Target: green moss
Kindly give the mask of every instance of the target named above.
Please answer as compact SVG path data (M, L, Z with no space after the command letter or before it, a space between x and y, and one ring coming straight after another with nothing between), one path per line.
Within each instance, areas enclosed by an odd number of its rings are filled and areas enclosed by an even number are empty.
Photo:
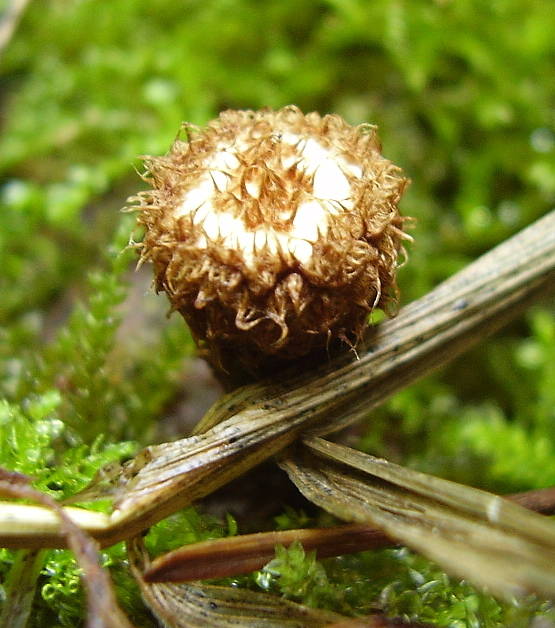
M93 0L31 2L0 64L2 131L0 138L0 438L0 465L34 475L36 486L60 498L79 490L103 463L130 455L136 448L157 438L157 424L189 390L186 358L192 354L192 342L180 319L163 320L164 306L132 272L133 255L125 248L132 219L117 212L138 186L136 155L165 152L183 119L202 124L224 108L299 105L303 110L336 111L352 123L372 121L379 125L386 155L401 165L413 181L404 201L404 213L417 217L410 262L401 272L403 303L420 296L445 277L552 207L555 201L554 69L551 6L541 0L465 1L460 2L335 0L310 1L194 0L112 0L100 11ZM402 392L361 424L362 448L421 469L502 493L555 484L553 432L555 420L555 331L552 302L548 302L440 373ZM545 608L537 600L503 605L463 583L449 580L433 564L400 549L318 562L297 547L280 553L258 584L291 598L355 614L382 607L386 612L446 626L524 626ZM76 625L83 613L74 561L66 551L47 553L34 609L35 625ZM178 544L235 532L233 522L223 524L189 509L156 526L148 542L155 554ZM104 553L126 608L142 626L148 624L127 571L121 545ZM308 523L305 515L288 510L273 526L283 529ZM0 549L0 578L8 573L14 554ZM252 577L235 581L256 588Z
M101 435L90 445L83 444L72 447L64 447L60 445L66 434L66 425L56 416L62 399L57 391L49 391L41 396L35 396L20 407L5 401L0 402L0 466L29 475L33 478L35 487L60 499L73 494L87 485L97 470L104 465L131 455L137 447L134 443L124 441L110 444L106 443ZM83 613L83 595L78 568L70 551L53 550L44 553L42 575L37 584L46 606L39 606L38 614L33 614L33 621L35 626L54 625L54 617L61 626L74 626ZM0 555L0 582L5 579L14 562L15 554L3 549Z
M215 517L208 515L201 515L194 507L189 507L172 515L151 528L146 539L146 545L152 557L172 550L187 544L219 538L236 533L236 523L231 516L225 524Z
M502 603L477 590L467 583L448 578L437 566L405 549L382 550L318 562L312 552L306 553L300 544L295 543L288 548L276 547L276 557L254 576L254 582L263 591L273 591L293 600L347 614L360 616L381 611L389 616L454 628L526 628L534 615L552 621L555 617L550 604L532 597L513 603Z
M255 577L256 584L263 590L276 592L289 599L315 607L341 611L349 610L343 602L345 591L340 581L330 581L323 565L316 560L315 552L306 553L300 543L296 542L287 548L276 546L276 556Z

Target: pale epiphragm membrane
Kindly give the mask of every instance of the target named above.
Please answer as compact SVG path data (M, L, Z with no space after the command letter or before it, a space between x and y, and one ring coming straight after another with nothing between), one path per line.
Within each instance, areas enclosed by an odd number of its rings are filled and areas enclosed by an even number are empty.
M391 313L397 300L396 273L405 235L397 204L407 183L399 168L381 155L375 127L370 125L350 126L338 115L305 114L291 105L277 111L225 111L202 130L187 124L167 155L147 158L145 178L152 188L130 200L146 232L140 247L141 259L153 262L157 290L166 292L173 308L184 316L199 347L217 370L263 374L278 366L339 341L355 347L367 323L369 312L378 306Z

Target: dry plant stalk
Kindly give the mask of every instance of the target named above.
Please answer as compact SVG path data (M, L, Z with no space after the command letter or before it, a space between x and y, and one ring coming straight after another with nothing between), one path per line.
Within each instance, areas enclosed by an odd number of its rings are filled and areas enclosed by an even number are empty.
M391 546L392 539L376 528L355 524L323 528L276 531L242 535L190 544L154 559L144 575L145 582L184 582L194 580L221 578L252 572L262 567L275 557L275 546L288 547L294 543L301 543L306 552L316 550L318 559L359 552L365 550Z
M555 260L555 212L488 254L421 299L403 309L397 318L370 331L367 350L357 359L340 358L318 372L292 376L279 384L257 385L230 395L219 404L203 427L212 426L205 432L172 444L148 448L144 460L125 469L129 477L118 489L121 496L116 499L116 513L128 525L133 525L125 513L139 508L147 521L151 522L181 506L205 495L295 440L301 431L330 432L356 420L410 382L450 359L495 329L553 285Z
M555 524L547 518L528 511L510 501L486 492L404 468L384 460L314 437L303 439L303 447L283 459L280 464L306 498L343 520L376 525L390 536L440 564L449 573L466 578L496 594L510 599L533 593L555 598Z

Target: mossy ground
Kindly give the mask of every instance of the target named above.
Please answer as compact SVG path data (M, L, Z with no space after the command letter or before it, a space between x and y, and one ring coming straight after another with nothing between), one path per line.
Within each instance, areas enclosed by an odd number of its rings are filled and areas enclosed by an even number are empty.
M247 0L112 0L100 5L92 0L47 0L30 4L1 62L0 225L0 465L34 475L38 487L60 497L80 490L103 463L131 455L140 446L164 435L157 427L185 399L193 397L192 343L180 319L163 320L164 300L148 293L144 275L132 275L133 252L122 253L133 220L117 211L140 184L132 166L140 167L136 155L165 153L183 119L202 124L225 108L279 107L293 102L306 111L338 112L351 123L378 123L386 156L401 166L413 181L403 203L404 213L417 217L410 263L400 273L403 303L421 295L457 269L553 207L555 199L555 80L552 6L541 0L465 1L268 0L264 3ZM420 469L494 491L510 492L555 484L555 328L552 301L536 306L523 318L440 373L399 394L360 426L362 448ZM538 600L503 605L465 583L449 580L434 565L404 550L386 550L317 563L298 547L279 552L271 566L240 583L346 613L363 613L375 608L443 626L524 626L550 609ZM45 554L31 626L76 626L82 616L82 592L70 553L56 550ZM157 527L152 549L236 531L231 519L221 523L190 509ZM140 626L148 621L126 569L122 547L105 551L122 604ZM15 553L0 549L0 583L9 573ZM300 515L283 506L282 518L267 525L295 526Z

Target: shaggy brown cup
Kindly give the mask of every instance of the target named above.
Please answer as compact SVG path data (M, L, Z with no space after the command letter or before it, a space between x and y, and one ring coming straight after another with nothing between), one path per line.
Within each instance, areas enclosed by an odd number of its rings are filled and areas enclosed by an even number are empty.
M156 289L167 293L173 308L183 315L211 363L222 372L261 375L339 339L354 347L374 306L389 310L396 297L396 269L404 235L397 205L407 182L398 168L381 155L375 127L368 125L352 127L337 115L304 114L293 105L278 111L225 111L203 130L184 124L184 139L177 139L166 156L146 158L146 179L153 187L134 199L145 233L140 256L154 263Z

